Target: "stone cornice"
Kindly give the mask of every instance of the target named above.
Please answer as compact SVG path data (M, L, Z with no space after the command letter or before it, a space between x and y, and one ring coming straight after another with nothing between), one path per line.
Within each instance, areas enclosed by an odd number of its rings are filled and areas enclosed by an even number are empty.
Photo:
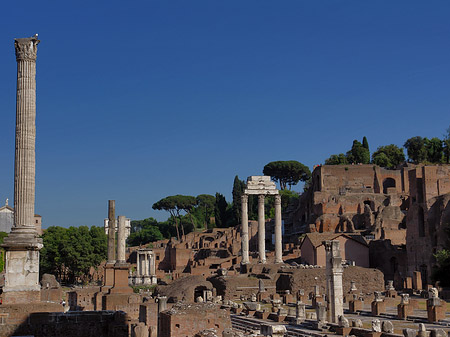
M37 45L39 44L40 40L39 41L37 37L33 37L29 38L21 38L15 39L15 46L16 60L19 61L23 60L30 61L36 61L37 55Z

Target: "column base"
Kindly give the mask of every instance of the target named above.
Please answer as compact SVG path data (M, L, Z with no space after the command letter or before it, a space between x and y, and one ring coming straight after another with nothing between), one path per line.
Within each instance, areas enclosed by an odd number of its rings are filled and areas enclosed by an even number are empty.
M107 263L105 267L104 268L104 287L109 288L107 287L112 287L114 284L114 263Z
M32 291L33 290L25 291L7 291L7 289L4 289L4 291L2 295L2 303L5 304L28 304L33 303L40 302L41 298L40 299L41 295L40 290L36 290Z
M31 238L28 242L18 241L16 236L12 235L12 238L2 245L5 249L5 283L2 296L4 303L10 303L12 304L19 303L40 302L39 268L39 250L42 246L42 239Z
M128 285L128 278L129 264L127 263L121 263L119 262L114 265L113 269L114 275L114 283L113 287L109 290L109 294L118 293L118 294L133 293L133 289Z

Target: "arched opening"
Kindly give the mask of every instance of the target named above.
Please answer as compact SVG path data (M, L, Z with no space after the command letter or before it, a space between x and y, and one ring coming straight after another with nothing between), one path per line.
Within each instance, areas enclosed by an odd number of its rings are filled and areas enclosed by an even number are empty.
M204 296L204 290L207 290L207 287L205 286L199 286L195 288L194 293L194 301L198 301L197 300L198 297L202 297L203 299L204 301L205 299L203 298Z
M372 212L375 211L375 202L371 200L365 200L364 203L364 205L368 205L370 209Z
M386 178L383 182L383 193L386 194L388 193L388 188L395 187L396 187L396 184L395 179L391 178Z

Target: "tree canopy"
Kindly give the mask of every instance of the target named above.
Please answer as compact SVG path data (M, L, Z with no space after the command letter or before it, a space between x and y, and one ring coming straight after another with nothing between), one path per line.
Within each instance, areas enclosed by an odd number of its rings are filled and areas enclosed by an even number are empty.
M200 222L204 224L204 228L207 229L209 224L210 224L210 218L213 216L214 212L214 208L215 202L216 200L214 196L207 194L201 194L196 197L197 203L197 208L194 212L196 217Z
M164 238L164 237L159 228L157 220L153 218L147 218L147 219L135 221L132 221L131 226L131 233L127 239L127 243L131 246L135 246L144 245L154 241L160 240Z
M215 212L215 222L217 227L222 228L228 227L231 219L231 208L230 206L223 195L219 193L216 193Z
M444 159L444 163L450 163L450 127L449 127L444 135L443 140L443 149Z
M425 146L425 138L419 137L421 136L417 136L415 137L409 138L404 144L405 149L406 147L408 157L410 161L412 161L416 163L420 163L426 161L427 157L427 153Z
M358 140L354 140L353 143L351 150L348 151L346 157L347 157L347 161L351 164L369 164L370 162L370 152L368 148L368 144L366 139L367 147L367 148L362 145Z
M263 175L271 176L274 181L278 181L280 185L280 189L285 190L289 185L289 190L292 185L296 185L300 181L307 181L311 177L311 173L308 167L301 163L297 161L292 160L290 161L277 161L271 162L265 165L263 171Z
M444 151L444 146L446 143L445 139L443 141L436 137L429 139L425 137L416 136L411 138L410 138L404 143L404 147L406 148L409 160L417 164L422 163L441 163L446 161L446 157Z
M6 252L3 250L5 249L0 247L0 272L2 272L4 268L5 256L4 252ZM8 236L9 235L5 232L0 231L0 244L2 244L4 240L4 238Z
M233 200L232 201L232 212L233 222L236 224L240 223L241 219L241 197L244 192L245 186L245 182L240 180L238 176L236 175L234 179L233 185L232 196Z
M352 148L344 154L344 153L337 154L331 155L328 159L324 160L326 165L332 165L355 164L370 164L370 154L368 140L364 135L362 143L357 140L353 140Z
M94 226L89 229L87 226L73 227L66 228L57 226L52 226L47 229L42 236L44 245L40 252L40 274L49 273L53 274L61 281L72 283L80 281L85 282L89 281L89 272L91 267L97 268L100 263L107 258L107 238L103 228Z
M170 215L174 218L177 235L178 240L180 240L180 235L178 225L181 213L184 209L185 204L183 195L175 195L173 196L169 196L162 199L153 204L152 208L156 210L164 210L170 213ZM183 234L184 236L184 229L182 225Z
M341 153L337 155L332 155L327 159L325 161L325 165L334 165L349 164L349 163L345 154Z
M405 156L402 148L400 148L393 144L388 145L379 147L372 155L372 162L379 166L388 168L392 169L396 167L400 164L405 161Z

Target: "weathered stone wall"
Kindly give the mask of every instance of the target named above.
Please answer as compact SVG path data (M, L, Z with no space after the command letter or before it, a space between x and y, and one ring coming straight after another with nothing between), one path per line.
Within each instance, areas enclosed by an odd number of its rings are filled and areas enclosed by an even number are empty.
M249 296L253 293L256 293L258 288L258 280L255 278L250 278L246 275L236 275L238 276L215 277L209 278L210 282L213 284L217 291L217 295L221 295L224 300L238 299L240 295Z
M435 252L447 246L446 245L447 235L444 228L450 221L450 193L427 200L426 204L430 206L427 210L425 203L413 203L407 215L407 227L406 246L408 257L407 270L408 276L412 276L413 271L421 271L422 281L424 285L430 282L432 268L436 263L434 256Z
M317 268L313 269L294 269L281 273L277 281L277 291L288 290L294 295L298 290L303 289L306 295L307 293L314 291L314 285L319 285L322 294L326 294L326 281L325 268ZM359 267L348 267L344 269L343 278L343 288L344 294L348 293L350 289L350 282L355 280L357 289L365 294L370 294L371 297L374 291L384 291L384 277L382 272L376 269L371 269Z
M103 297L103 310L118 311L125 311L130 318L135 320L139 318L139 313L140 305L142 302L140 294L135 294L108 294Z
M385 276L385 280L393 280L396 289L402 289L403 285L402 281L407 275L407 257L406 246L394 245L388 240L374 240L369 243L369 251L370 265L374 268L376 268L383 272Z
M349 192L364 193L364 191L371 193L387 193L382 187L386 187L386 179L392 179L395 183L395 189L397 193L401 193L403 189L402 178L402 174L400 170L387 170L374 165L325 165L317 167L313 173L313 191L324 191L338 194L343 187Z
M223 330L231 328L231 321L230 316L227 310L222 309L217 305L210 303L199 303L195 304L183 304L174 306L170 310L160 313L159 324L160 322L159 335L161 337L178 337L193 336L200 331L208 329L215 329L218 335L222 335Z
M96 300L95 298L96 294L100 292L101 287L95 286L80 288L72 290L73 291L68 292L68 303L70 307L70 310L85 310L85 311L102 309L96 307Z
M212 289L213 285L208 281L207 281L201 276L196 276L186 276L176 280L172 283L166 286L158 286L155 290L156 294L167 297L169 303L174 303L178 301L184 301L190 303L195 302L195 294L197 288Z
M54 313L43 312L41 313L32 313L21 323L0 325L0 336L7 337L17 335L31 335L35 337L81 337L129 337L128 331L129 329L126 316L124 312L98 311L94 312L90 311L84 312Z

